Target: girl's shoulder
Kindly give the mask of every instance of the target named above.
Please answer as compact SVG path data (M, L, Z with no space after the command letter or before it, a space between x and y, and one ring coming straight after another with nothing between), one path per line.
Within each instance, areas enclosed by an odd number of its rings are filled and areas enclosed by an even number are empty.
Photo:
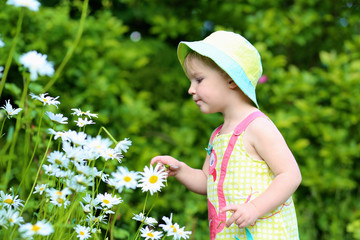
M268 117L264 116L260 116L253 120L247 127L245 131L245 134L250 142L255 143L267 143L269 142L278 140L283 138L282 135L276 126Z

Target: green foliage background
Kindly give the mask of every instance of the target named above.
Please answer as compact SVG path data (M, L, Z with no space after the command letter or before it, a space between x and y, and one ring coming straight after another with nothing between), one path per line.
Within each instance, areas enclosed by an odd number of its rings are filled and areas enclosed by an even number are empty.
M303 176L303 181L295 196L301 239L360 239L360 197L358 184L360 180L360 83L360 3L354 0L344 1L301 0L297 1L257 0L240 1L214 0L185 1L175 0L165 1L155 0L91 0L82 37L72 57L55 83L48 89L43 88L51 79L44 78L30 84L30 90L38 94L47 91L52 96L60 96L61 105L59 111L69 116L72 108L79 108L100 114L96 126L88 127L96 135L99 126L104 125L118 141L128 136L133 141L133 145L125 156L124 164L131 169L140 171L157 154L168 154L178 158L193 167L201 167L205 154L204 148L213 129L221 123L221 115L202 115L187 93L188 83L176 57L176 47L180 40L200 40L216 29L231 30L242 34L257 47L262 57L264 72L269 81L257 86L259 107L276 123L296 157ZM34 50L44 54L58 67L72 43L79 25L82 0L44 0L39 12L26 11L15 59L27 51ZM191 193L172 178L157 201L157 208L152 215L160 217L173 212L175 218L194 232L193 239L208 239L206 197ZM0 65L4 66L9 52L19 14L19 8L10 7L1 0L0 7L0 34L6 46L0 49ZM119 239L136 228L131 220L133 210L140 209L142 202L135 197L127 199L122 215L116 224L117 229L115 237ZM6 99L19 99L23 82L15 60L12 65L1 101L1 106ZM17 168L13 170L12 182L16 183L21 176L21 156ZM135 30L142 34L140 41L132 41L130 36ZM29 119L36 125L36 112ZM11 130L13 124L8 120L6 127ZM29 132L31 138L37 133ZM6 166L0 166L3 173Z

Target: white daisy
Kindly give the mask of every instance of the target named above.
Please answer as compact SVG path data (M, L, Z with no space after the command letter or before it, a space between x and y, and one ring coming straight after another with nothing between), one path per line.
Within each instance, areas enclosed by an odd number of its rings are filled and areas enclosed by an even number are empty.
M171 232L172 230L173 223L172 222L172 214L171 212L170 218L169 218L165 216L161 219L166 223L164 224L159 224L159 228L160 227L166 232Z
M62 142L62 149L65 153L67 157L68 158L75 161L75 162L82 163L84 160L89 158L88 153L90 151L85 150L82 146L73 147L70 142L67 141L67 140ZM64 137L70 141L70 138L68 138L68 135L65 131L65 135Z
M65 132L63 131L58 131L58 132L50 128L49 127L48 132L53 135L54 135L54 140L56 140L60 137L63 141L69 141L69 140L66 136Z
M89 117L89 118L93 117L98 118L98 114L89 113L91 112L89 110L85 112L81 111L81 109L76 109L74 108L70 110L72 110L75 111L71 114L74 115L80 116L85 115Z
M158 223L157 220L151 217L145 217L143 213L142 212L138 214L132 214L135 216L131 219L133 219L137 221L141 222L146 225L152 226L153 227Z
M60 167L64 167L67 168L69 164L70 160L66 157L64 153L59 151L54 151L50 153L47 158L47 161L52 164Z
M87 118L83 119L82 118L78 118L78 120L73 121L76 122L78 127L84 127L84 126L92 124L97 124L90 119L89 121Z
M20 216L20 212L12 209L8 209L5 216L6 218L9 222L10 226L14 226L15 224L18 225L22 225L20 224L24 222L24 221L23 217Z
M147 226L144 228L140 229L141 233L141 237L145 238L145 240L150 240L148 239L152 240L154 239L156 240L161 238L163 234L161 232L152 230L153 229L149 229Z
M110 159L112 160L114 159L118 160L119 163L121 163L121 158L124 156L120 154L113 149L111 148L105 148L107 149L103 149L105 150L101 152L101 155L104 159L106 161Z
M53 233L54 232L53 228L51 224L46 222L45 220L40 220L42 221L39 221L35 224L27 223L19 227L19 232L21 232L23 237L28 238L26 237L31 237L34 235L38 235L47 236Z
M7 3L8 5L12 5L16 7L25 7L33 11L38 11L41 4L36 0L8 0Z
M102 224L100 223L106 224L107 222L106 215L101 215L97 217L91 214L90 214L86 216L88 217L87 218L86 220L90 225L95 224Z
M42 221L39 221L35 224L27 223L19 227L19 232L23 233L22 234L22 237L26 238L31 237L34 235L40 235L45 236L49 235L54 232L52 225L44 220L40 220Z
M13 196L9 194L7 194L2 191L0 191L0 204L5 207L9 209L10 208L19 209L20 206L23 206L22 202L24 201L20 199L18 199L18 196Z
M94 171L93 168L89 167L86 162L74 162L74 163L77 173L86 175L87 176L92 176L94 175Z
M58 167L59 166L54 164L50 165L47 165L45 164L42 166L45 171L45 175L46 174L50 176L54 176L58 175L58 174L60 170Z
M90 204L83 204L81 201L80 204L82 206L83 210L86 214L91 213L91 211L92 209Z
M95 137L88 137L85 145L88 150L93 153L96 157L102 156L103 152L107 149L112 145L112 141L107 138L103 138L99 135Z
M96 209L100 209L102 208L96 205L100 204L100 202L95 198L93 199L91 195L87 193L86 194L85 198L84 196L83 199L88 206L89 204L91 208L92 207Z
M13 116L18 114L22 109L23 108L16 108L16 109L12 107L11 103L10 105L10 100L6 100L8 101L5 101L5 105L0 108L3 108L7 113L7 117L10 118Z
M89 227L78 225L77 224L75 228L74 226L75 231L78 235L76 236L81 240L85 240L91 237L91 229Z
M160 169L160 165L158 164L154 169L152 165L149 166L151 167L145 166L144 171L139 173L144 176L138 181L141 182L138 186L138 187L142 187L142 192L149 191L152 196L152 194L161 190L161 188L166 186L162 183L166 181L167 174L164 169Z
M112 178L110 179L109 180L109 184L112 185L121 193L124 187L130 189L134 189L137 187L138 183L137 181L140 177L138 173L138 172L133 171L129 171L126 167L118 166L116 172L112 172L111 174Z
M190 236L192 232L190 231L185 231L184 228L186 227L183 227L179 229L178 230L176 234L174 234L174 240L179 240L183 238L184 239L188 239Z
M107 193L103 194L100 193L96 196L96 200L103 206L101 207L111 208L115 205L117 205L121 203L122 201L121 197L112 196L111 194Z
M69 138L72 143L76 145L80 146L84 145L85 142L87 137L87 134L83 132L78 132L71 130L67 130L69 131L65 132L67 138Z
M103 208L102 210L104 214L115 214L115 212L110 209L106 208Z
M52 188L53 189L49 189L46 191L48 195L50 198L50 203L52 203L54 205L59 207L64 206L65 209L70 203L70 201L66 199L68 195L69 195L72 193L69 188L64 188L63 190L59 190Z
M60 113L56 114L55 114L51 112L47 111L46 114L50 119L51 120L58 123L63 124L67 124L68 122L67 123L68 118L63 116L64 115Z
M87 188L88 187L93 185L93 178L91 177L86 177L85 175L81 174L79 175L75 175L72 177L66 180L66 185L69 186L70 189L76 192L82 192L86 190Z
M43 105L49 104L47 105L53 105L57 107L58 109L58 106L56 105L60 104L60 102L56 100L60 97L58 96L54 98L49 96L46 96L48 93L41 94L38 96L32 93L30 93L30 96L34 99L36 99L43 103Z
M47 184L40 184L42 185L37 184L35 187L35 191L32 193L39 193L41 196L44 192L44 190L45 192L47 188Z
M130 141L129 138L125 138L125 139L121 141L116 145L115 150L121 153L121 152L125 152L125 154L131 145L132 143L131 139Z
M35 81L38 77L38 75L42 75L51 76L55 73L54 68L52 63L46 60L47 56L46 54L43 55L35 51L31 51L29 52L24 54L20 56L19 61L20 63L24 65L24 67L28 69L30 73L30 79Z

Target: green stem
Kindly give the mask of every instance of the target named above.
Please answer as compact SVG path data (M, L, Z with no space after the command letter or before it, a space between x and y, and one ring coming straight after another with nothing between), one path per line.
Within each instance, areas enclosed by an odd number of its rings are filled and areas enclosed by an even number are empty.
M97 135L101 135L100 134L103 129L105 133L109 136L112 141L116 144L119 142L115 140L115 139L106 128L102 126L99 131Z
M68 50L62 62L56 71L53 78L50 80L44 88L44 92L47 92L57 80L59 77L64 68L72 56L81 38L83 32L85 20L86 19L88 6L89 0L84 0L82 8L82 12L79 26L75 39L72 45Z
M21 211L19 216L21 216L31 196L38 179L41 169L42 166L47 155L48 150L52 141L52 139L53 135L51 135L45 152L40 164L38 168L38 170L33 184L26 201L24 204L24 205Z
M22 176L27 176L28 171L34 158L37 148L39 142L40 128L41 130L42 120L44 115L45 107L43 107L43 108L39 122L39 124L37 134L36 140L34 148L33 153L30 159L26 169L23 173ZM24 182L25 177L23 177L19 185L19 187L21 187L23 182ZM54 127L55 129L55 126Z
M140 230L142 227L144 223L146 217L145 215L145 211L146 207L149 194L149 191L148 191L145 199L142 213L144 218L144 221L142 222L137 230L137 231L133 240L134 240L138 239L139 233L140 235Z
M6 119L6 117L4 117L4 120L3 120L0 132L0 140L2 138L2 134L5 123Z
M111 222L110 220L110 216L109 219L110 225L107 229L105 234L105 238L104 239L108 238L107 237L107 233L108 234L110 228L110 239L113 240L113 236L112 231L114 227L116 218L118 213L119 213L120 207L117 206L117 209L115 213L111 219ZM115 193L115 189L114 187L112 194L112 197Z
M12 166L12 162L16 144L19 131L20 131L22 119L22 111L20 111L17 118L15 129L11 142L9 153L9 159L6 172L4 183L5 189L7 188L7 185L9 181ZM28 87L30 82L30 78L28 75L25 80L24 87L21 98L20 103L20 108L24 108L26 97L28 91Z
M0 84L0 98L4 88L6 80L10 67L16 47L19 37L20 31L21 33L22 24L24 16L24 8L21 8L19 16L17 23L16 33L10 50L3 74Z

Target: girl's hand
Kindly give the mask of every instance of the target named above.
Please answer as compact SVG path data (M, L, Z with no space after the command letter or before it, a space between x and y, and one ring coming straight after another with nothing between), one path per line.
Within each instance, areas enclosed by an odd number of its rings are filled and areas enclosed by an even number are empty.
M168 176L176 176L180 169L180 164L181 162L170 156L155 156L151 161L151 165L156 164L154 163L160 164L167 167L167 172Z
M232 223L235 223L239 228L243 228L254 224L256 220L260 217L258 212L255 206L250 202L249 203L229 205L221 209L220 212L221 213L228 211L234 212L233 213L231 217L230 217L226 223L226 227L230 227Z

